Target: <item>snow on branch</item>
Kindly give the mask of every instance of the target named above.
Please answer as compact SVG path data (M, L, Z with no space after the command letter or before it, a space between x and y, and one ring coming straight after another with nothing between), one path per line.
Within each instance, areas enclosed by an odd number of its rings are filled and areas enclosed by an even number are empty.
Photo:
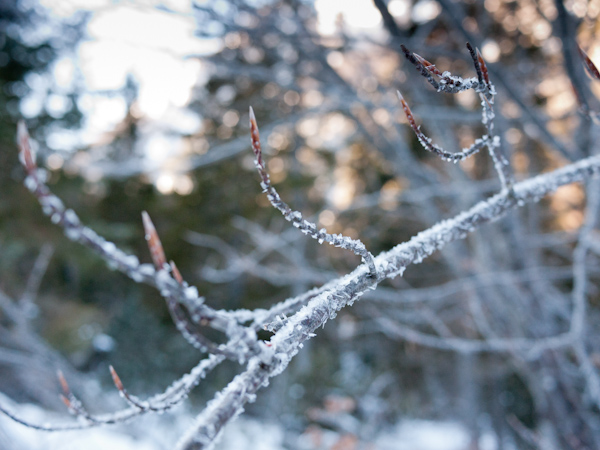
M225 350L202 335L200 331L196 329L186 314L182 306L171 292L166 290L161 290L161 294L165 296L168 309L171 317L178 330L187 341L196 348L202 351L215 354L224 354L233 359L239 359L240 355ZM185 289L189 287L182 277L174 262L168 264L161 241L148 213L143 211L142 216L146 239L156 271L160 277L169 277L169 271L173 271L173 278Z
M305 220L300 212L292 210L280 197L278 193L272 185L263 160L259 132L258 127L253 109L250 106L250 122L252 149L255 155L255 165L261 178L261 186L271 204L283 214L284 218L290 222L303 233L318 241L320 244L326 242L334 246L350 250L362 258L363 262L367 264L371 276L376 277L377 275L375 266L373 262L373 256L366 248L362 242L339 234L328 234L324 228L319 230L316 224Z
M450 219L442 221L410 239L375 257L368 252L362 242L320 230L283 202L272 185L263 160L256 118L250 109L251 141L262 186L272 205L299 229L317 240L351 250L366 262L347 275L265 310L226 312L207 307L195 289L186 284L174 263L168 264L162 245L148 214L143 212L143 223L154 266L140 264L136 257L127 255L80 223L74 212L65 208L61 201L51 193L44 181L44 173L36 167L25 124L19 124L18 137L22 163L27 172L26 185L36 196L44 211L53 222L63 227L67 236L99 254L110 264L139 282L145 282L158 288L165 298L177 327L195 346L213 353L162 393L143 401L129 393L115 370L110 369L115 386L128 405L126 409L102 415L91 415L71 391L64 377L59 376L63 391L63 402L80 421L61 425L39 425L30 423L0 405L0 411L20 423L39 430L52 431L79 429L121 422L146 413L166 411L182 401L207 373L227 358L237 360L243 367L227 386L215 395L179 444L180 450L195 450L211 448L226 425L243 411L245 404L254 401L258 389L269 384L269 379L283 372L307 340L315 336L315 332L343 308L351 305L369 290L375 289L381 280L401 276L409 265L418 263L451 242L465 237L485 223L496 220L512 209L530 202L534 202L563 185L586 180L600 173L600 156L589 157L554 171L513 184L507 173L499 171L504 188L497 194ZM445 92L473 89L480 93L489 137L484 141L492 156L499 157L494 151L492 99L495 91L487 76L487 69L478 51L469 47L478 75L467 82L440 71L421 57L406 51L408 57L428 80L433 80ZM538 355L545 350L569 344L569 336L560 335L544 340L499 340L481 344L454 340L451 345L465 352L482 351L517 351ZM220 346L207 340L194 328L195 324L207 325L224 332L228 341ZM259 341L256 331L266 323L274 334L269 342ZM412 127L418 131L408 105L400 95ZM441 343L412 335L413 339L435 347Z
M442 92L454 94L471 89L475 90L480 96L482 109L482 123L486 129L487 133L477 140L469 147L457 153L449 152L432 143L431 139L424 134L416 123L409 106L399 90L397 94L409 123L422 146L428 151L438 155L441 159L455 163L463 160L473 155L483 148L487 148L499 177L503 190L510 190L514 182L509 160L502 150L500 137L495 134L494 127L495 114L493 109L494 99L496 93L494 85L490 81L487 66L481 55L480 51L467 43L467 47L477 74L476 78L465 78L454 76L448 71L441 72L436 66L419 55L412 52L405 46L401 46L405 56L438 92Z
M268 349L250 360L245 372L237 376L212 400L198 417L196 424L180 442L177 450L199 450L211 448L225 425L243 411L245 403L254 401L256 393L260 388L267 385L270 378L282 372L302 347L303 342L315 336L315 331L329 320L334 318L339 310L354 303L368 290L376 288L376 281L369 277L363 267L359 267L351 273L330 283L331 288L315 295L295 314L288 319L271 339ZM483 224L498 219L511 209L542 198L562 185L583 181L600 173L600 156L594 156L546 174L515 184L513 192L503 191L451 219L443 221L420 233L408 241L378 255L375 259L379 279L395 277L402 274L407 266L418 263L450 242L463 238ZM524 352L530 351L536 355L545 349L567 345L568 336L558 336L543 342L534 340L493 343L487 347L494 351L509 351L515 347Z
M112 242L106 240L89 228L83 225L74 211L66 208L61 200L53 194L45 183L46 172L37 168L31 148L29 135L25 124L21 121L18 126L17 138L20 151L20 159L27 173L25 185L34 195L40 204L44 213L49 216L52 222L62 227L67 238L83 245L102 257L110 267L118 270L137 282L151 285L158 289L164 297L168 297L185 306L194 322L209 326L230 336L244 336L245 332L235 319L228 317L225 313L215 310L204 303L204 298L199 296L197 288L178 281L169 275L165 257L157 235L149 239L150 248L155 267L149 264L141 264L136 256L127 254L121 250ZM148 224L147 218L143 223Z
M146 400L135 399L135 403L125 398L130 405L128 408L110 413L98 415L93 415L88 412L80 401L72 393L64 377L59 372L59 379L63 392L61 398L71 413L81 420L77 422L58 424L36 424L15 414L0 404L0 412L17 422L29 428L49 432L66 431L87 429L103 425L122 423L147 413L154 412L164 412L169 410L187 399L190 392L209 372L226 359L223 355L212 355L205 359L201 360L190 372L174 382L165 391ZM121 395L125 396L123 385L113 369L111 373L114 382Z

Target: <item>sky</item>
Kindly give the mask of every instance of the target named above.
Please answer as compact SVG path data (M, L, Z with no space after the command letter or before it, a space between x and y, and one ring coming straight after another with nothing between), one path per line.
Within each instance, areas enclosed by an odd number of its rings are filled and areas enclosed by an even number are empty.
M136 154L142 154L141 168L160 192L167 194L175 191L183 196L193 191L193 181L179 168L170 167L168 162L186 153L183 136L202 132L202 118L200 113L187 107L197 86L203 85L208 79L208 70L201 58L219 52L224 45L221 38L205 39L194 35L198 27L190 0L148 0L126 1L102 0L37 0L52 16L64 20L83 10L91 14L86 29L87 37L74 48L66 50L51 67L50 80L32 74L28 84L34 88L31 94L22 100L21 113L25 118L35 117L42 108L58 117L70 108L69 92L81 91L78 106L85 116L81 130L54 129L45 143L51 151L46 163L50 170L60 170L73 151L87 147L102 148L103 144L109 144L115 130L129 112L138 119L140 137L136 143ZM314 4L318 19L317 31L324 35L334 33L340 16L344 19L348 32L374 35L381 31L381 16L370 1L348 0L342 1L316 0ZM423 23L439 14L439 6L431 0L421 0L412 10L412 20ZM92 169L89 155L75 160L78 170L91 182L97 181L104 175L97 164ZM138 97L130 110L124 96L117 91L125 86L129 78L138 87ZM408 9L408 0L391 0L388 8L400 21L405 20ZM55 86L54 93L46 98L45 93L49 83ZM227 8L227 2L215 0L217 7Z

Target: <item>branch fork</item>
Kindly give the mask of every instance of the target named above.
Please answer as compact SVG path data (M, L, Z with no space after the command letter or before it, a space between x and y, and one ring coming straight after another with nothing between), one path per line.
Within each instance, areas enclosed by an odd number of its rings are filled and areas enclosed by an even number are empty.
M408 104L401 93L397 90L397 94L410 125L424 149L435 154L445 161L457 162L462 161L486 147L493 161L495 169L499 177L503 191L511 192L514 181L509 161L502 149L500 137L494 134L494 112L493 107L496 91L490 80L487 66L479 50L466 43L469 52L478 77L465 79L453 75L449 72L441 72L436 66L419 55L412 52L402 44L402 49L405 56L438 92L456 93L471 89L475 90L481 98L482 112L481 122L485 126L487 133L479 138L468 148L456 153L452 153L433 143L431 138L425 135L417 124Z

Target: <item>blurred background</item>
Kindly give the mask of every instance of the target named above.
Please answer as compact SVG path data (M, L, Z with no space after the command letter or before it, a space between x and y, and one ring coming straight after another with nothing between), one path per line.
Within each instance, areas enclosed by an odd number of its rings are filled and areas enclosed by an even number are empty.
M201 355L176 332L160 294L109 269L98 257L68 240L48 219L25 187L15 143L16 121L23 117L31 131L39 165L48 171L50 188L94 230L144 262L150 262L141 224L141 211L149 211L168 255L212 307L228 309L265 307L351 271L360 261L350 252L319 245L289 226L261 192L249 144L248 107L255 108L272 181L286 202L331 232L360 238L374 255L388 249L445 218L451 217L500 189L488 154L482 153L458 165L445 163L423 151L407 123L394 91L400 88L425 132L450 151L461 151L484 133L478 96L472 90L456 95L437 94L403 57L400 43L455 75L476 76L464 42L480 47L496 89L496 127L519 180L593 153L600 84L589 81L573 45L576 40L593 61L600 62L599 1L314 0L155 1L63 0L0 0L0 391L14 400L65 412L57 394L56 368L63 370L83 398L94 398L89 409L107 410L98 395L112 390L107 365L113 364L130 391L143 396L158 392L196 364ZM530 205L424 261L339 314L248 409L248 417L275 424L282 448L355 448L381 440L404 419L418 419L439 432L450 420L456 442L411 444L410 449L534 449L543 437L558 448L598 448L598 404L591 402L580 360L566 351L550 351L531 360L516 352L461 351L444 344L449 337L482 342L491 338L542 339L568 330L573 280L572 251L584 219L585 191L581 186L566 186L537 205ZM233 362L218 369L194 391L188 410L196 411L240 369ZM593 251L588 262L588 299L597 307L599 264ZM589 336L591 369L600 362L597 336ZM587 320L598 320L596 308Z

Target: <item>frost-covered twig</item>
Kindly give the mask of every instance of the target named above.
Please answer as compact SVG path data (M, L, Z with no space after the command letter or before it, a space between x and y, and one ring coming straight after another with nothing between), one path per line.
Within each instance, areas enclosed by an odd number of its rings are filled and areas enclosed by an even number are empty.
M228 422L242 412L245 403L254 401L256 392L268 383L269 378L277 375L283 371L302 346L304 341L313 337L317 328L336 316L339 310L352 304L368 290L376 286L375 282L361 266L348 275L333 282L333 287L312 297L307 304L285 322L271 339L270 345L249 361L247 370L234 378L225 389L218 394L198 417L197 422L180 443L179 450L198 450L210 448ZM465 237L483 224L498 219L511 209L529 202L537 201L562 185L582 181L600 173L600 156L594 156L549 173L515 184L513 192L503 191L451 219L441 222L391 250L375 257L379 278L393 278L402 274L408 265L416 264L451 242ZM548 338L537 352L563 345L563 339L571 339L569 334ZM534 344L528 340L527 345Z
M496 92L494 86L490 81L487 66L479 51L467 43L467 47L470 53L477 74L476 78L465 78L454 76L448 71L442 72L433 64L420 56L413 53L404 46L401 46L405 56L438 92L456 93L471 89L475 90L481 98L482 112L482 123L486 128L487 133L476 141L469 147L457 153L449 152L432 143L431 139L424 134L416 123L407 102L398 90L397 93L409 123L421 144L426 150L438 155L443 160L455 162L461 161L476 153L483 148L487 148L493 161L501 183L502 189L510 191L514 180L508 159L502 151L499 136L495 135L494 126L494 115L493 105Z
M456 163L464 160L478 152L488 144L489 137L485 135L482 139L478 139L468 148L464 149L460 152L455 153L449 152L438 146L432 143L432 139L426 136L415 122L413 114L408 104L399 90L398 89L397 95L401 103L409 124L415 133L422 146L428 151L437 155L442 159L446 161L450 161Z
M363 262L367 264L371 276L376 278L377 274L372 255L361 241L349 238L340 234L328 234L325 229L320 229L313 223L303 218L300 212L292 210L280 197L278 193L272 185L262 157L262 152L258 128L255 115L253 110L250 106L250 122L252 149L255 155L255 165L261 178L261 186L266 194L271 204L283 214L284 218L290 222L303 233L318 241L320 243L326 242L334 246L350 250L354 253L362 258Z
M505 353L509 354L516 353L523 354L526 359L538 359L544 351L560 349L572 345L573 341L572 335L567 332L558 335L536 339L516 338L489 338L480 340L446 336L442 337L424 333L409 327L403 326L386 317L378 317L375 321L380 331L393 338L400 339L425 347L465 354L480 353Z
M214 343L201 334L193 325L187 316L182 306L170 291L162 292L165 297L168 309L172 319L178 330L189 343L196 348L202 351L215 354L223 354L234 359L240 359L241 355L228 351ZM173 278L185 289L189 287L182 277L174 262L168 264L161 241L148 213L145 210L142 214L145 235L145 239L147 240L152 259L158 274L163 277L169 277L169 271L173 272Z
M193 321L205 324L226 334L230 337L235 336L239 337L245 335L245 331L236 322L225 314L207 306L195 287L182 284L170 276L167 271L157 270L149 264L141 264L136 256L127 254L118 248L115 244L104 239L95 232L82 224L74 211L65 207L61 200L52 193L45 183L45 172L37 168L30 144L29 137L25 124L21 121L18 126L18 140L20 151L20 159L27 172L25 183L26 187L36 196L45 214L49 216L52 222L62 227L68 238L81 244L97 253L107 262L109 266L122 272L135 281L149 284L157 288L165 297L169 296L186 306Z
M206 375L212 369L225 360L224 355L211 355L206 359L202 360L188 373L173 383L162 393L145 400L135 399L137 404L126 409L105 414L97 415L92 415L88 413L78 414L83 420L75 423L53 424L36 424L13 413L0 404L0 412L6 415L15 421L30 428L48 432L78 430L125 422L135 417L151 412L162 412L167 411L187 399L190 392ZM73 405L71 394L64 378L59 376L63 388L65 403L70 409ZM78 411L85 411L80 402L76 405Z

